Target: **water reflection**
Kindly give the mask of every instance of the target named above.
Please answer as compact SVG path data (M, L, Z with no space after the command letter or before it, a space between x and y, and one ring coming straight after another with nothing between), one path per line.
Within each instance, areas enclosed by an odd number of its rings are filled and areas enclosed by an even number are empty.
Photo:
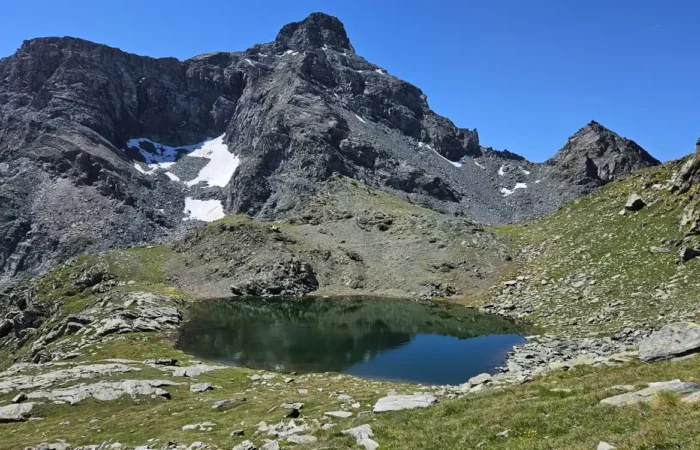
M515 344L522 342L521 328L507 321L463 308L399 300L346 298L323 299L311 298L288 300L251 298L207 301L194 305L178 339L178 347L199 357L234 365L241 365L256 368L304 372L345 372L367 377L431 383L457 383L502 364L505 353Z

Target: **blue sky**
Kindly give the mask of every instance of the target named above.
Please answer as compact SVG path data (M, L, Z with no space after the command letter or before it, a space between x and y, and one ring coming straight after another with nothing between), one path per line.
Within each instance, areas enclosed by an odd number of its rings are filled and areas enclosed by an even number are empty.
M41 36L75 36L111 45L139 54L185 58L205 52L242 50L256 43L272 41L283 24L303 19L309 12L322 11L341 18L358 53L397 76L415 84L425 92L433 109L463 127L478 128L483 145L514 151L538 162L548 158L565 143L567 137L592 119L637 142L661 160L675 159L693 151L700 125L700 2L688 0L561 0L499 0L467 1L451 0L313 1L309 0L241 1L123 0L59 1L34 0L5 2L0 20L0 57L12 54L24 39Z

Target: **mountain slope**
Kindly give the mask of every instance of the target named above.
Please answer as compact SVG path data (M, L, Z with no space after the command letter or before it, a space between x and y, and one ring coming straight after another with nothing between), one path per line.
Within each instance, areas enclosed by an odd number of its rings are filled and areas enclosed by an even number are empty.
M561 166L533 164L509 152L497 152L480 146L477 131L461 128L430 110L423 91L356 55L340 20L317 12L302 21L284 26L273 42L256 45L245 51L202 55L184 61L143 57L75 38L43 38L26 41L15 54L0 61L0 279L36 272L79 253L166 239L190 227L234 212L272 219L291 216L335 172L438 210L467 216L479 222L495 224L542 216L591 189L574 183L575 176L558 180ZM596 185L634 169L655 163L653 158L645 157L607 169ZM616 147L625 162L629 147ZM603 146L602 160L610 149Z

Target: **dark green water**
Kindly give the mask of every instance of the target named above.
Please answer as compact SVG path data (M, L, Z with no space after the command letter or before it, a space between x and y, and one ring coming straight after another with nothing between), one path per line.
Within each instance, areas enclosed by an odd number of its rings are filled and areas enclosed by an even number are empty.
M486 315L465 308L400 300L353 298L318 299L308 298L289 300L253 298L213 300L197 303L190 312L189 318L180 331L177 347L199 357L231 365L296 372L340 372L364 377L435 384L458 384L479 373L491 372L504 362L505 354L515 345L523 342L523 328L494 316Z

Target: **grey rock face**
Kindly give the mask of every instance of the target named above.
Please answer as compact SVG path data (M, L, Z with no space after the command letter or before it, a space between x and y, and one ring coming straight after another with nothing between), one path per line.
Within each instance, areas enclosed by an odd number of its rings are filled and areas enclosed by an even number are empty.
M75 38L43 38L26 41L16 53L0 61L0 281L42 270L79 253L166 239L200 222L185 220L185 198L220 202L225 213L245 213L266 218L287 217L334 172L353 178L439 210L468 216L483 223L499 223L540 216L588 190L635 169L658 163L635 144L593 123L582 130L547 164L533 164L510 152L499 152L481 147L476 130L462 129L430 110L424 92L357 55L339 19L318 13L283 27L274 41L239 52L218 52L180 61L173 58L151 59ZM171 174L159 169L144 174L144 154L159 154L153 143L127 148L129 139L143 138L176 148L223 135L228 150L240 160L238 167L226 186L189 186L169 175L189 180L200 169L180 158ZM242 286L242 291L255 290L255 286Z
M427 394L414 394L412 395L389 395L378 400L373 409L375 413L381 412L396 411L419 408L424 408L430 406L438 400L433 395Z
M671 359L677 357L699 352L700 350L700 326L694 323L688 322L682 322L674 324L667 325L639 343L639 357L642 361L649 362Z

